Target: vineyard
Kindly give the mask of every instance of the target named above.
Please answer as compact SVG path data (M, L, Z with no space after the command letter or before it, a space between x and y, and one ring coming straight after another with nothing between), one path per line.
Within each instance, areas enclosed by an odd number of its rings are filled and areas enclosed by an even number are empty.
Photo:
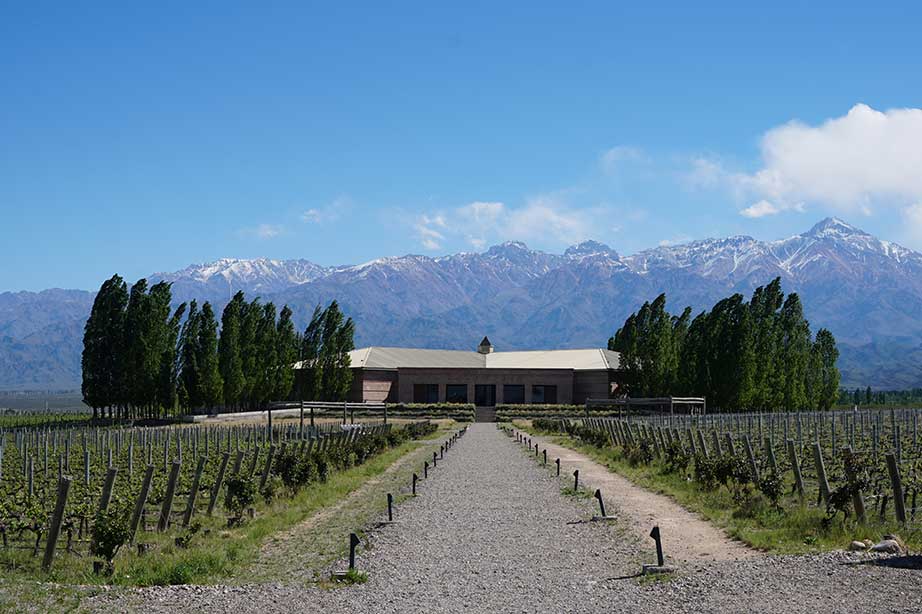
M640 468L651 483L679 496L684 490L721 495L735 518L754 516L762 530L796 516L807 544L831 531L845 532L856 527L876 527L885 530L901 530L908 541L918 542L922 519L922 448L919 444L919 409L639 416L619 418L536 419L533 426L540 431L565 434L624 463L627 468ZM701 501L694 493L685 499Z
M396 427L392 424L320 425L313 427L278 425L269 430L262 425L75 428L64 422L36 427L8 428L0 432L0 560L6 569L34 572L41 568L49 572L62 565L95 570L98 575L111 576L121 556L150 557L158 547L187 548L201 535L250 522L266 504L294 496L303 488L326 482L332 474L356 466L408 440L427 436L436 430L436 425L425 420Z

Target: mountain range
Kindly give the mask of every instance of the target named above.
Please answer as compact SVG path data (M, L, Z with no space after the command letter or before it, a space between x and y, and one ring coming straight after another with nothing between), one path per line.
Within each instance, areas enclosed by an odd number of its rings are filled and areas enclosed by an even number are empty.
M210 300L219 310L236 291L291 306L302 328L315 305L335 299L356 321L356 344L471 349L486 334L499 349L557 348L602 346L629 314L661 292L667 292L670 311L677 312L688 304L698 311L735 292L749 293L779 275L785 292L800 292L813 330L828 327L838 338L843 385L895 389L922 385L922 254L878 238L835 218L827 218L804 233L777 241L760 241L747 236L700 240L623 256L604 244L588 240L557 255L534 250L519 242L507 242L482 252L432 257L416 255L382 258L358 265L323 267L306 260L225 259L149 276L149 281L171 281L175 300ZM79 387L83 324L93 302L93 291L51 289L43 292L0 292L0 388L57 389Z

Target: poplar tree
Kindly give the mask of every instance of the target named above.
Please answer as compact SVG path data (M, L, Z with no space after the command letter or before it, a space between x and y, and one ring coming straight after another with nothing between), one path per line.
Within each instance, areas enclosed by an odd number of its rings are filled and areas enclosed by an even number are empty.
M200 383L200 371L198 362L199 356L198 350L200 318L197 302L193 299L190 303L188 316L182 327L180 337L180 384L179 395L181 405L188 408L201 407L202 397Z
M225 407L239 408L244 393L246 384L242 354L242 311L246 305L243 292L237 292L225 308L222 315L221 331L218 350L219 356L219 367L223 382L223 396Z
M199 382L200 404L210 409L221 404L223 384L218 365L218 343L217 322L210 302L204 302L199 318L197 352L197 364L199 372Z
M100 411L117 405L121 399L121 389L123 385L121 363L124 359L122 349L124 317L128 299L127 285L117 273L102 284L95 298L90 315L85 325L81 363L82 367L82 383L81 387L84 403L93 408L93 419L99 418Z
M783 408L789 411L803 410L807 405L806 387L807 365L811 344L809 326L803 315L802 305L797 294L792 292L785 300L780 313L780 322L782 334L781 348L779 353L780 361L778 371L783 374Z
M287 400L291 394L294 381L294 364L297 360L299 351L297 334L292 319L292 311L286 304L280 312L276 331L276 341L277 345L276 354L277 365L276 380L276 386L274 396L276 400Z

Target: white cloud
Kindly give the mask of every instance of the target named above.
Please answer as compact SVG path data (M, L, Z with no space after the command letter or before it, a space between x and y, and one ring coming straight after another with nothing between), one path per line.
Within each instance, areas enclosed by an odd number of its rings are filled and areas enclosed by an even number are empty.
M240 229L239 234L245 237L254 237L261 240L266 240L274 238L284 233L284 228L280 225L263 223L253 227L249 227Z
M352 207L352 202L350 198L346 196L339 196L331 202L321 207L308 209L301 214L301 220L306 223L315 224L320 224L337 221L345 211Z
M769 130L760 141L761 167L753 173L730 172L721 163L705 159L695 160L689 178L692 184L702 187L726 186L742 198L751 198L760 202L742 211L763 214L749 216L756 217L786 210L802 210L805 203L867 214L877 207L896 207L901 209L922 199L922 109L894 109L882 112L858 103L845 115L814 125L793 121Z
M461 238L476 249L483 249L491 241L518 240L539 245L558 247L572 244L598 234L599 225L611 213L604 207L575 208L553 196L542 196L530 200L520 207L510 207L501 202L489 201L476 201L446 212L420 215L414 222L414 230L423 247L430 250L439 249L450 237Z
M665 239L658 242L659 247L666 247L683 244L688 242L692 240L692 237L685 235L680 235L669 239Z
M637 148L629 146L616 146L609 149L602 154L600 158L600 164L602 171L608 174L612 174L620 170L624 163L629 162L641 161L645 159L643 151Z
M445 218L441 215L429 216L422 214L414 225L414 229L423 247L429 250L436 250L441 247L445 237L440 229L445 229L447 225Z
M922 202L904 207L901 212L901 216L904 222L903 226L909 243L918 246L922 245Z
M803 203L785 203L779 204L763 199L741 210L740 215L753 219L776 215L784 211L791 210L801 212L805 211Z

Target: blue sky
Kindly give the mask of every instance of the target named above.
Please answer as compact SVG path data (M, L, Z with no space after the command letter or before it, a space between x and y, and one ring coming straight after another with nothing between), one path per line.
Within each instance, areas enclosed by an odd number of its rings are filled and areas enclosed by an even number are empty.
M452 9L431 3L305 3L162 2L142 8L121 3L1 3L0 8L0 281L0 291L54 287L94 288L115 270L131 279L221 257L305 258L324 264L359 262L386 255L448 253L515 239L552 252L591 237L627 254L666 242L740 233L770 240L803 231L825 215L836 215L879 235L922 250L922 45L920 4L771 3L644 3L643 8L604 3L460 3Z

